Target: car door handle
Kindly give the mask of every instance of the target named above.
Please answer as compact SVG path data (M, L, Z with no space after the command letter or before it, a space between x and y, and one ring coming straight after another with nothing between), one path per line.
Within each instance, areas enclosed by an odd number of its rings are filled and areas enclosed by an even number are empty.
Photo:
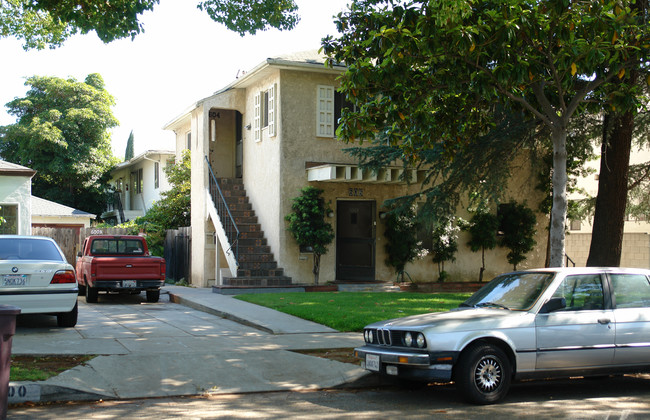
M611 323L611 320L608 318L600 318L602 319L598 319L598 323L604 325Z

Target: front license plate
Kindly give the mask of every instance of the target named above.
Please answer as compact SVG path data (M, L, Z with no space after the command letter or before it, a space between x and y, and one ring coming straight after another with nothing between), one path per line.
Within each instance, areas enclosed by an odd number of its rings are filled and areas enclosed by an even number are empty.
M5 286L26 286L27 284L27 276L25 275L3 275L2 278L2 285Z
M375 371L379 371L380 369L380 355L366 354L366 369L368 370Z
M122 282L122 286L125 288L133 288L137 287L137 282L134 280L125 280Z

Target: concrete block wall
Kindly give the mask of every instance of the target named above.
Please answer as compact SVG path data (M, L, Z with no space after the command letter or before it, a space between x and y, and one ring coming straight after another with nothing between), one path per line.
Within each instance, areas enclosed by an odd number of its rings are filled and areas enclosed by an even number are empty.
M650 236L646 233L625 233L622 246L621 267L645 268L650 268ZM591 240L591 233L580 233L572 232L566 236L565 248L568 255L576 264L576 266L585 266L588 257Z

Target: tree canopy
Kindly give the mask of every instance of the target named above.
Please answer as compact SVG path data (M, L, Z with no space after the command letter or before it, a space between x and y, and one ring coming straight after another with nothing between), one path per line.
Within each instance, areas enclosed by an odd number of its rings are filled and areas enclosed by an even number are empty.
M53 77L32 76L25 81L29 89L25 97L15 99L7 104L9 113L17 117L17 123L0 128L0 155L4 160L32 168L37 171L32 184L32 190L34 195L97 214L102 212L105 204L104 187L107 181L108 173L117 162L112 153L109 130L118 124L110 109L114 104L114 99L104 88L104 82L99 74L89 74L83 83L72 78L68 79Z
M424 1L356 0L337 19L339 38L328 37L323 42L324 49L333 61L346 63L348 67L340 87L357 109L343 113L338 133L344 139L373 139L380 133L393 158L400 158L410 165L438 163L447 168L458 163L458 158L479 151L480 138L494 132L499 122L490 110L498 107L536 127L543 127L550 132L553 148L553 200L550 235L550 266L562 266L564 256L564 227L567 210L567 138L573 117L587 111L598 112L604 109L635 109L641 97L635 84L617 83L646 62L650 45L650 30L637 3L626 1L507 0L503 1L435 0ZM429 200L445 200L434 185L424 192ZM444 169L442 177L449 177L449 169Z
M24 49L42 49L46 47L55 48L61 46L67 38L78 33L83 34L95 31L100 39L106 43L119 39L131 37L132 39L144 30L140 18L143 12L153 10L160 0L113 0L109 1L91 0L0 0L0 38L13 36L24 41ZM297 6L294 0L203 0L198 2L197 7L207 13L213 20L242 35L272 28L283 29L292 29L298 23Z

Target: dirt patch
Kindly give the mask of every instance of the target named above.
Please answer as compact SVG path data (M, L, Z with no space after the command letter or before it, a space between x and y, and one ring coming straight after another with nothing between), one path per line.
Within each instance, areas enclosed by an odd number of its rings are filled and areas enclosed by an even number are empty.
M360 360L354 356L354 348L342 348L340 349L328 349L306 350L296 350L295 352L307 355L330 359L345 363L348 363L358 365Z
M44 380L72 368L85 363L94 357L89 355L45 356L13 355L11 358L11 364L10 379L13 381L33 381Z

